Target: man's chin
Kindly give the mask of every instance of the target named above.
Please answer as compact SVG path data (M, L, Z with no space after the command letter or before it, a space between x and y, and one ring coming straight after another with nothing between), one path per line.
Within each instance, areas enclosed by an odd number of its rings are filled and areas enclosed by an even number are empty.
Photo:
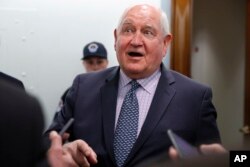
M134 79L140 79L145 77L145 70L143 69L134 68L132 69L131 69L124 71L129 78Z

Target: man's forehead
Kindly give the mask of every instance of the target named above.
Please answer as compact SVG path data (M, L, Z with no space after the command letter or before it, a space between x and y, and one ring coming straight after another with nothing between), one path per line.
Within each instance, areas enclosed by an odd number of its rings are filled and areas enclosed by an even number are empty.
M131 19L127 18L125 18L122 23L124 25L129 25L134 23L135 22Z
M126 26L124 27L129 26L133 26L138 25L138 22L136 22L130 19L127 19L123 21L121 26ZM151 22L145 22L141 24L143 27L148 28L156 27L157 25Z
M138 13L142 14L151 15L155 15L159 14L159 10L152 6L146 5L139 5L132 7L127 11L125 15L134 14L138 14Z
M139 18L139 22L135 17L127 16L127 17L125 16L121 23L121 26L125 26L136 25L140 24L146 26L151 26L149 27L153 26L153 27L158 25L159 21L158 23L159 19L158 18L150 17L145 17L142 19Z
M122 20L123 23L128 22L133 22L133 20L139 18L137 19L148 20L156 20L160 18L159 11L158 11L155 9L151 7L152 8L146 7L148 8L143 8L143 6L140 6L132 8L125 13L123 19L122 18L123 22Z

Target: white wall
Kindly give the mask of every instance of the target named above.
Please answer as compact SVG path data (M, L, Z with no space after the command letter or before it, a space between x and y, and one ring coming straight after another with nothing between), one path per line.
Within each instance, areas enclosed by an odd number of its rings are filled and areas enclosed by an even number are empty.
M116 26L120 16L125 8L133 3L144 2L151 3L157 6L165 6L162 8L170 14L170 0L128 0L124 1L110 0L18 0L0 0L0 70L22 80L25 86L27 91L35 95L39 98L44 109L47 123L51 122L53 116L60 98L65 89L70 86L75 75L84 72L80 59L82 56L82 49L85 44L94 40L102 42L107 48L109 56L109 66L117 65L116 57L113 47L114 43L113 36L113 31Z
M243 125L244 95L244 78L245 56L245 48L246 6L246 0L196 0L194 3L193 36L192 70L192 77L195 79L208 84L212 87L214 95L213 101L218 111L218 121L221 132L223 142L227 148L238 144L242 141L242 134L238 131Z

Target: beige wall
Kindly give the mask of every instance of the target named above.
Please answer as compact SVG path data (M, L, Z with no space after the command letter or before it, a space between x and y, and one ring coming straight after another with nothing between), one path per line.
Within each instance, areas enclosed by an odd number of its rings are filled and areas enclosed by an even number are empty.
M0 0L0 70L21 80L24 84L27 91L38 97L44 110L46 121L46 125L50 124L58 105L61 96L66 89L71 85L74 78L77 74L85 72L81 62L82 52L83 46L91 41L98 41L103 43L106 47L108 51L109 67L114 66L118 64L116 58L114 47L114 41L113 32L118 23L119 18L125 8L135 3L150 3L160 7L163 5L166 12L170 8L169 1L165 0L128 0L124 1L110 0L93 0L89 1L83 0L36 0L32 1L22 0Z
M212 87L214 96L213 100L218 112L218 122L223 142L225 146L229 148L236 144L237 146L242 140L242 135L238 130L243 126L244 88L245 38L245 30L246 0L194 0L194 9L192 49L192 65L191 74L193 78L209 85Z

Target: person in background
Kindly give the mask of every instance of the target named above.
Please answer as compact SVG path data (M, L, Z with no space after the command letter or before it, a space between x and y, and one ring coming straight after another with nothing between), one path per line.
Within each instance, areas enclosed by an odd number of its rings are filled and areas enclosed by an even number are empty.
M108 64L108 56L107 51L105 47L102 43L98 42L90 42L84 47L83 52L82 63L86 71L86 72L90 72L102 70L107 68Z
M0 71L0 79L4 80L18 88L23 89L21 90L25 90L24 84L22 83L23 82L7 74Z
M195 81L179 73L166 68L162 62L172 38L169 28L167 17L165 13L160 9L151 5L145 4L131 6L124 12L117 27L114 31L115 45L116 54L119 66L92 73L80 74L74 79L73 84L66 97L64 105L54 119L52 123L45 133L45 139L51 131L60 131L64 125L70 118L74 117L74 122L70 129L66 132L70 133L69 142L60 147L68 156L63 158L66 162L80 166L123 167L134 167L155 156L165 153L169 150L169 154L166 158L172 157L176 150L170 149L172 144L167 134L167 130L171 129L177 134L193 145L199 146L202 144L207 144L209 152L221 152L221 144L220 136L216 121L217 115L216 110L212 102L212 92L211 88Z
M7 81L3 79L0 79L0 111L1 115L0 120L0 130L1 134L0 143L0 148L1 166L6 167L60 167L61 163L65 159L61 158L61 162L58 161L58 156L56 151L61 140L63 139L58 135L56 140L53 138L51 138L52 144L49 150L50 154L46 155L46 149L43 141L42 136L44 129L44 118L42 109L40 104L37 99L13 84L11 84ZM67 167L67 163L62 164Z
M43 157L42 154L42 135L44 128L43 116L41 108L37 100L29 95L24 91L15 85L8 82L8 81L0 79L0 111L1 115L0 120L0 131L2 136L0 139L0 148L1 166L6 166L10 167L14 166L27 167L33 167L37 163L41 161Z
M55 132L51 132L50 136L51 144L47 156L42 136L44 129L44 117L42 109L40 104L38 100L34 97L30 95L15 85L11 84L7 81L0 78L0 111L1 115L0 120L0 129L2 136L0 139L0 148L1 166L6 167L70 167L64 157L68 155L62 152L62 137Z
M107 68L108 64L108 55L107 51L105 47L102 43L94 41L89 43L84 46L83 51L82 64L86 72L92 72L102 70ZM57 110L59 111L62 107L64 103L66 96L70 88L68 88L63 94L61 97L58 108Z

